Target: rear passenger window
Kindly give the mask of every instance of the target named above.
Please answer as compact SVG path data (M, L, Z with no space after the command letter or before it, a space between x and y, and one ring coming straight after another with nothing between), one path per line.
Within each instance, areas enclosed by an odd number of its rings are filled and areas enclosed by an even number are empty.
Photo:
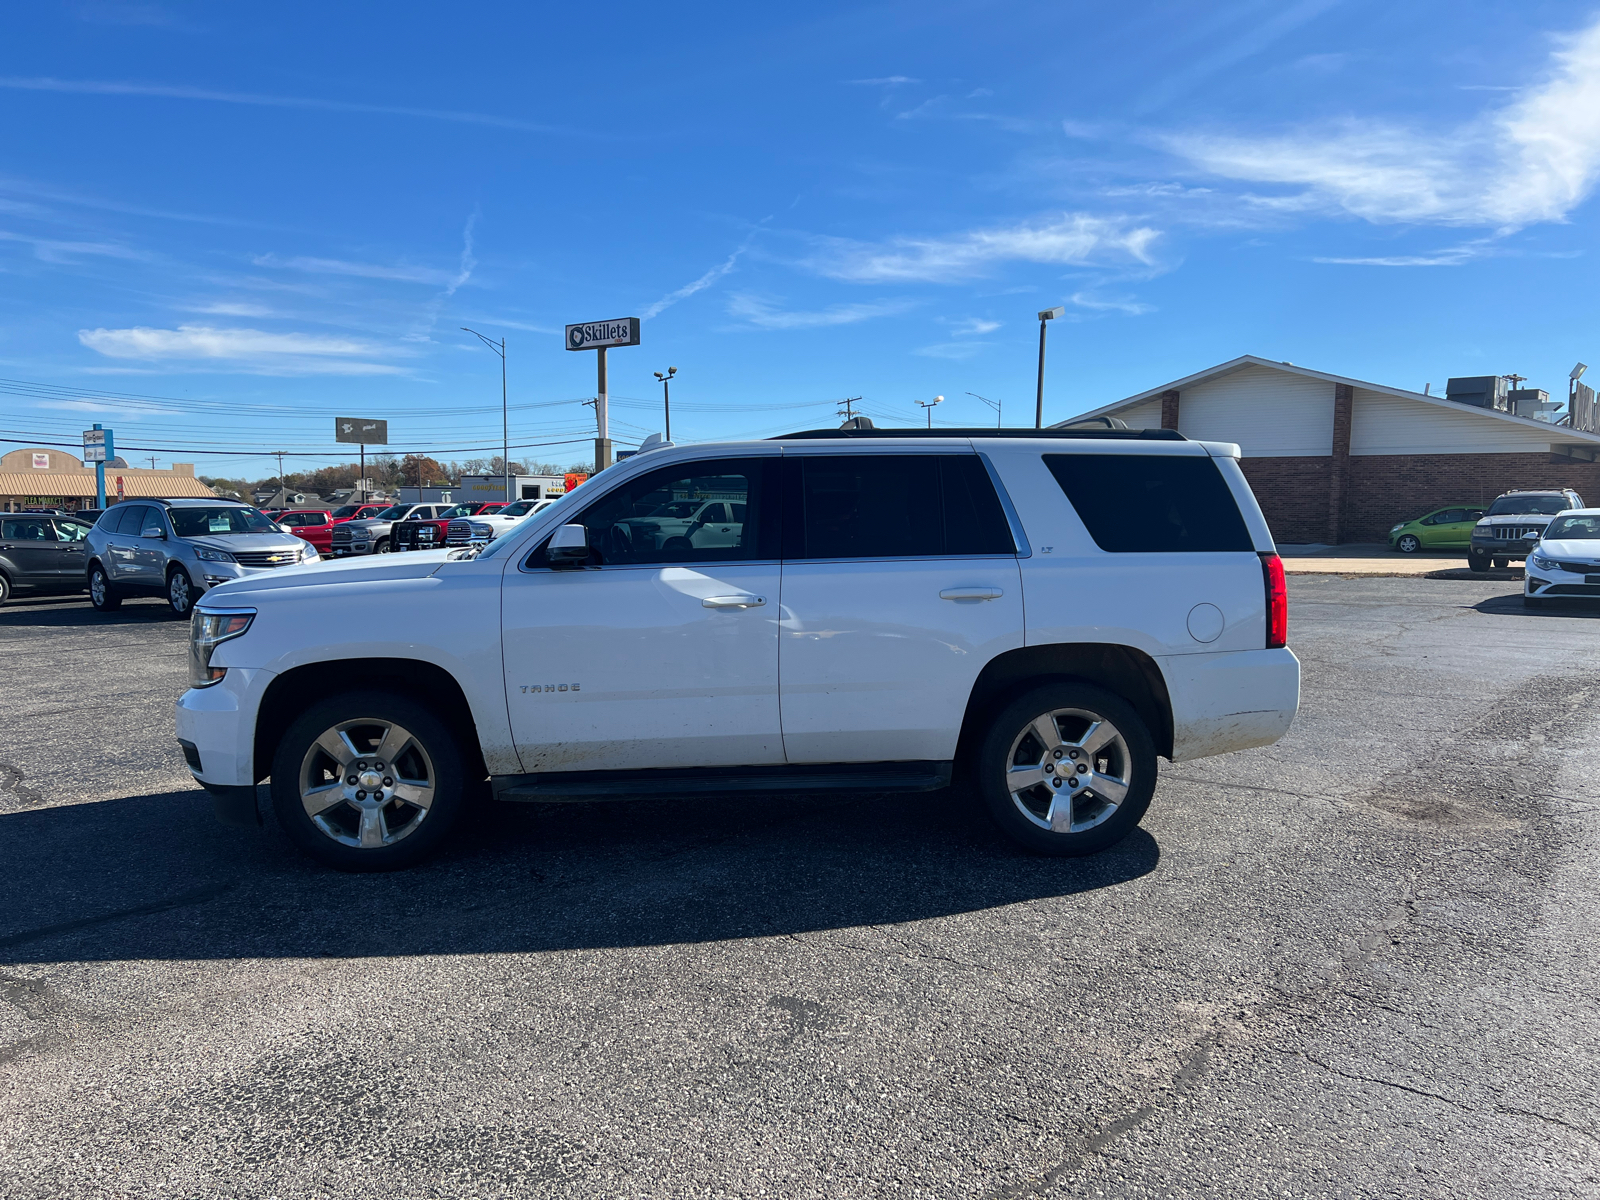
M1254 551L1250 535L1227 484L1210 455L1046 454L1044 460L1100 549L1111 552L1203 552Z
M138 535L144 526L144 520L149 511L148 506L136 505L118 505L118 516L119 522L116 527L116 532L121 533Z
M844 455L786 456L788 476L785 559L831 559L960 556L1016 553L1009 525L987 473L977 455Z

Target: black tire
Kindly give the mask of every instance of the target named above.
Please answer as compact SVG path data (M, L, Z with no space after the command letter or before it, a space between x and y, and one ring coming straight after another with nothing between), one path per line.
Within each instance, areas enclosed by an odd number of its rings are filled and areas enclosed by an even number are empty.
M8 578L2 573L0 573L0 605L4 605L10 598L12 593L12 587Z
M1413 535L1408 534L1400 537L1395 546L1402 554L1414 554L1419 552L1421 548L1420 539Z
M1467 561L1469 570L1475 573L1484 573L1490 568L1490 557L1484 554L1469 551Z
M991 722L980 743L973 764L977 788L992 818L1009 837L1035 853L1057 856L1079 856L1097 853L1123 840L1138 824L1151 802L1157 774L1153 740L1143 721L1125 700L1099 687L1063 680L1035 687L1003 708ZM1074 793L1054 788L1043 781L1076 776L1055 769L1055 755L1068 766L1083 752L1080 743L1095 718L1110 726L1117 738L1088 759L1077 759L1090 767L1088 784ZM1039 783L1017 796L1012 790L1019 757L1030 764L1035 754L1040 755ZM1050 718L1062 745L1049 751L1032 728L1042 718ZM1047 827L1063 810L1059 799L1069 796L1061 823L1077 824L1081 828L1058 830ZM1113 784L1119 779L1126 782L1125 793L1113 804ZM1096 788L1095 778L1107 780L1104 791Z
M288 727L273 756L270 789L277 817L286 834L305 853L328 866L350 872L389 871L412 866L436 850L460 819L468 792L464 756L455 736L429 708L408 699L374 691L351 691L315 703ZM389 799L376 806L359 790L354 800L342 782L335 781L338 792L317 818L312 816L302 798L302 772L310 785L325 781L333 760L315 747L318 738L342 726L361 757L341 767L340 775L360 765L390 772L374 787L390 787ZM415 806L395 798L394 783L400 767L410 773L399 780L431 778L431 798L420 818ZM411 736L395 763L371 758L379 739L396 726ZM368 824L365 813L382 813L371 821L374 831L391 840L366 846L357 844ZM343 776L363 780L360 773Z
M88 569L88 589L92 606L98 612L112 612L120 609L123 599L122 595L109 580L100 564L96 563Z
M372 554L386 554L392 552L391 542L389 538L385 537L377 540L373 548Z
M186 619L190 617L199 594L185 569L179 566L174 568L168 573L166 596L172 615L177 618Z

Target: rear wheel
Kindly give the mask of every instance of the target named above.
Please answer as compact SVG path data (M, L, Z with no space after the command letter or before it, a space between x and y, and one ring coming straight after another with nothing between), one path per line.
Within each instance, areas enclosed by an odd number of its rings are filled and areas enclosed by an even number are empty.
M9 580L4 574L0 574L0 606L8 601L11 595L12 588Z
M96 564L90 567L88 578L88 587L91 603L95 610L102 612L115 611L121 607L122 597L110 582L102 566Z
M336 869L359 872L391 870L412 866L437 848L459 818L466 799L464 758L454 735L430 710L412 701L377 692L349 692L317 703L292 724L279 744L273 760L271 786L275 811L286 833L307 854Z
M1398 539L1396 546L1399 551L1406 554L1416 554L1421 548L1421 542L1415 535L1405 534Z
M979 748L976 765L978 786L991 816L1007 835L1036 853L1065 856L1093 854L1119 842L1135 828L1149 806L1157 775L1152 737L1134 709L1119 696L1087 684L1064 682L1038 686L1006 707L994 718Z

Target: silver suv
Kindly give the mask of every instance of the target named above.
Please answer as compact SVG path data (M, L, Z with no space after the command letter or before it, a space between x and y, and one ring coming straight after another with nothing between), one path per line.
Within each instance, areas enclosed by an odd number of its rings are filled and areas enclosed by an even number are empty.
M88 534L86 554L87 583L93 608L104 613L118 609L124 598L141 594L166 598L175 616L188 617L196 600L211 587L285 566L320 561L316 548L286 531L252 506L217 500L181 500L123 501L106 510Z

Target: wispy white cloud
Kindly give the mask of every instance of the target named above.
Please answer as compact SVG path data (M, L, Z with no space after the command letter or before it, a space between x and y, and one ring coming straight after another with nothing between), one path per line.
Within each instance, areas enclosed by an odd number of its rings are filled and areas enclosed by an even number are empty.
M133 96L212 102L239 105L410 117L549 134L565 134L573 132L560 127L488 114L450 110L225 91L181 85L156 84L87 80L65 80L48 77L0 77L0 88L6 89L90 95Z
M970 317L946 322L952 335L959 337L984 335L1001 328L1002 322L983 318Z
M854 85L877 86L890 86L921 83L921 80L901 75L853 80L848 81Z
M32 247L34 256L42 261L60 264L70 263L81 257L102 257L135 261L146 261L149 257L146 253L120 243L77 241L41 238L0 230L0 240L24 244Z
M1153 266L1152 249L1161 232L1125 218L1068 212L1057 219L967 232L947 237L902 237L876 244L837 239L818 239L818 250L804 265L827 277L859 282L951 282L977 277L1008 261L1060 265L1085 265L1101 263L1135 263Z
M912 352L919 356L958 361L970 360L983 352L993 344L985 341L969 340L929 345L917 349Z
M143 327L79 330L79 343L109 358L150 361L171 360L208 360L224 362L262 373L363 375L402 373L399 367L354 359L379 352L376 346L352 339L300 333L274 333L254 329L183 325L173 329Z
M1497 239L1492 237L1470 240L1455 246L1425 254L1354 257L1317 257L1312 261L1324 264L1393 267L1419 267L1460 266L1474 259L1495 255Z
M1156 310L1153 306L1124 297L1113 297L1097 295L1089 291L1080 291L1069 297L1069 302L1075 306L1093 311L1109 311L1120 312L1126 315L1142 315Z
M214 315L255 318L272 317L277 315L273 309L263 305L239 302L213 302L213 303L184 306L183 310L206 315Z
M1165 144L1204 170L1226 178L1303 186L1302 201L1327 209L1340 210L1369 221L1477 225L1511 229L1537 222L1561 221L1592 192L1600 173L1600 20L1562 40L1542 78L1507 104L1458 129L1428 132L1399 124L1359 121L1265 137L1196 133L1168 137Z
M460 267L456 271L405 264L377 264L304 256L298 256L285 259L272 254L253 255L251 260L256 266L297 271L312 274L333 275L441 286L450 286L461 274Z
M748 249L749 239L738 248L721 264L713 268L695 280L662 297L645 309L642 314L643 319L653 318L670 306L707 288L733 271L741 255Z
M807 329L851 324L866 320L903 313L913 306L913 302L904 300L836 305L821 311L785 311L777 308L770 301L748 294L736 293L729 298L727 309L729 314L759 328L777 330Z

